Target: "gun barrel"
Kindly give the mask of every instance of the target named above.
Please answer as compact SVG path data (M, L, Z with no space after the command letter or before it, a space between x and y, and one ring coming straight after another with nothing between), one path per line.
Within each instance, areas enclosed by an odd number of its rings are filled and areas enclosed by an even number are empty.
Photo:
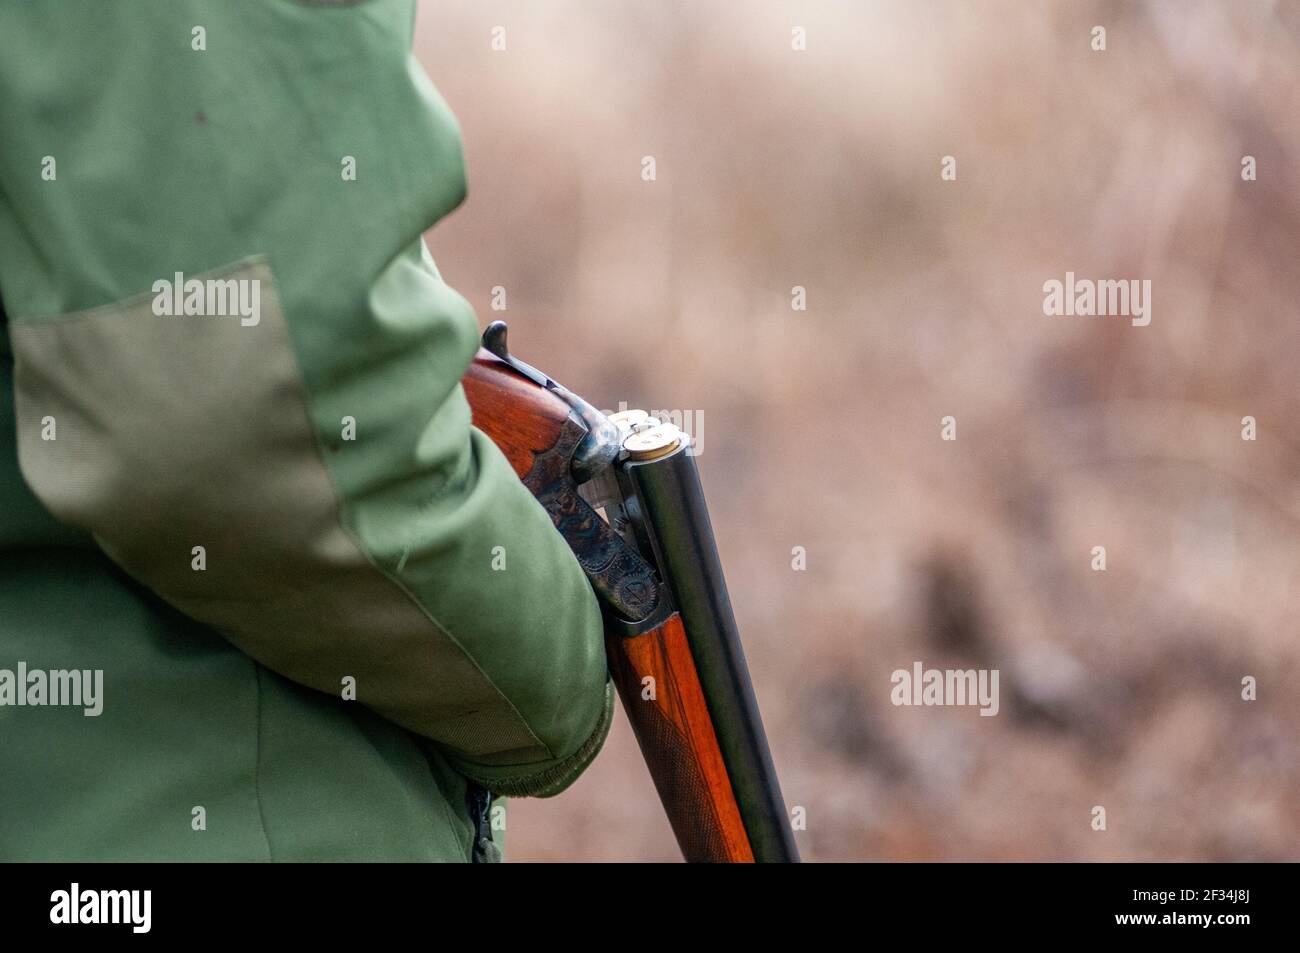
M636 500L640 527L648 538L681 614L689 645L720 748L754 856L757 862L797 862L799 857L747 667L694 457L688 452L688 439L673 452L650 459L626 461L622 477L631 483L627 497Z

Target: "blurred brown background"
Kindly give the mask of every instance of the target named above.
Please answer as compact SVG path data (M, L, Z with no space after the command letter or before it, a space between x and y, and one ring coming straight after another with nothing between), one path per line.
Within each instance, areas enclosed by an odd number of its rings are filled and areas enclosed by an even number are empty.
M806 859L1300 859L1300 325L1300 173L1300 3L788 2L585 0L426 2L421 7L416 53L464 126L471 198L429 236L443 275L489 319L508 319L515 351L603 407L676 408L704 413L701 471L787 802L808 814L798 839ZM622 712L606 750L580 782L556 800L512 803L508 839L511 860L679 858ZM1001 712L892 706L889 674L920 659L927 667L1000 669ZM1152 279L1152 322L1042 315L1044 281L1078 277ZM1256 156L1259 181L1242 182L1241 156ZM957 157L957 182L940 181L943 155ZM940 418L955 416L958 440L940 441ZM1241 700L1243 676L1258 678L1259 700ZM1241 440L1243 416L1258 419L1259 440ZM1107 28L1107 51L1091 50L1092 26ZM1107 572L1090 569L1095 545L1107 547ZM508 310L492 312L491 288L507 289ZM1107 831L1091 830L1092 806L1106 807ZM794 285L807 288L807 311L790 309ZM806 547L807 571L792 571L792 547ZM657 181L640 178L645 155L656 157ZM791 50L793 27L806 29L807 51Z

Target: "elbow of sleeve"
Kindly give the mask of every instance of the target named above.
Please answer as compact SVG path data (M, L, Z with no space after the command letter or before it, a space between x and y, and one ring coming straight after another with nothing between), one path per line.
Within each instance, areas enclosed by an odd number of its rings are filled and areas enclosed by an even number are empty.
M550 796L563 790L592 762L608 734L613 712L613 691L608 679L603 620L594 592L575 557L544 511L493 452L487 452L478 473L497 513L503 506L512 510L511 529L514 535L504 572L478 574L475 603L481 606L485 592L496 617L489 636L486 614L479 608L472 613L478 627L470 651L497 689L512 718L528 728L529 745L501 744L448 752L459 771L495 793L511 796ZM493 488L485 484L507 476L506 485ZM481 545L485 551L494 531Z
M564 753L547 761L525 765L497 766L466 762L453 757L452 762L462 774L497 795L513 797L552 797L564 791L587 769L601 749L612 725L615 692L612 681L606 681L594 725L589 725L581 735L565 739Z

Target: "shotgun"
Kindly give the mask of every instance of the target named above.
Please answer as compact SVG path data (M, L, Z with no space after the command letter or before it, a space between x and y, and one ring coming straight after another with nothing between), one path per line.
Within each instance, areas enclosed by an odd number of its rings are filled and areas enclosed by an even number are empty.
M482 346L463 380L475 425L498 444L525 485L544 506L582 565L601 604L609 669L684 858L692 862L798 862L798 854L755 699L687 434L638 410L608 416L508 352L506 323L497 321L484 331Z

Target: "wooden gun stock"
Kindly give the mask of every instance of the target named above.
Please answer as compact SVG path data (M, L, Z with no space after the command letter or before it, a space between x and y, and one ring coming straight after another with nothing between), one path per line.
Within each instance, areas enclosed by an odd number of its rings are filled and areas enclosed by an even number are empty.
M633 558L647 558L659 608L634 626L608 605L635 605L636 573L624 572L621 581L609 578L631 556L617 548L624 543L592 509L596 525L574 513L579 491L568 467L557 468L554 457L574 454L572 431L583 419L574 404L586 405L526 365L481 349L462 382L473 412L473 423L497 444L520 477L546 507L606 602L605 642L610 672L683 855L692 862L752 862L756 860L798 860L739 648L715 665L720 695L731 689L725 682L742 682L746 697L711 701L684 616L692 604L678 597L682 587L673 585L656 541L628 542ZM498 353L504 352L504 328ZM634 486L625 475L625 489ZM736 679L736 663L743 677Z

